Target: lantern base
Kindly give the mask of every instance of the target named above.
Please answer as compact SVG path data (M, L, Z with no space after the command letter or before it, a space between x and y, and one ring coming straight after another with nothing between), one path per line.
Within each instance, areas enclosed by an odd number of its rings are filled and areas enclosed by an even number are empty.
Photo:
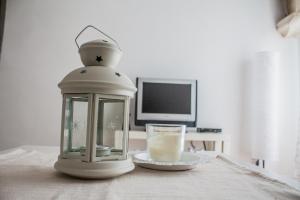
M74 159L65 159L59 158L57 162L55 163L54 167L57 171L76 177L90 179L105 179L115 177L129 172L133 170L134 169L134 165L131 159L112 161L90 162L84 162L80 160Z

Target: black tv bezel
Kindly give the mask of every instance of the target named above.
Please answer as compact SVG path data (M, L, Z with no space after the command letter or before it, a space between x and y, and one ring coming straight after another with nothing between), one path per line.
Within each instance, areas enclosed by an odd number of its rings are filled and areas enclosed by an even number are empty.
M195 97L196 95L195 115L195 121L174 121L156 120L138 120L137 117L137 111L138 95L138 91L136 92L135 97L135 125L138 126L145 126L145 125L150 123L159 124L180 124L185 125L188 127L196 127L197 119L197 110L198 100L197 102L198 96L198 81L196 80L195 79L196 83L196 92ZM137 77L136 80L136 87L138 88L139 77Z

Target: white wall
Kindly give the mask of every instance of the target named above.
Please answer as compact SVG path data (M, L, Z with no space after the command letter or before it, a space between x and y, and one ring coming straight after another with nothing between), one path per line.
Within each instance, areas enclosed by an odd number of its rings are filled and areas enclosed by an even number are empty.
M87 24L94 24L118 40L125 54L118 68L127 74L133 81L137 76L171 78L190 78L199 80L198 127L222 127L226 135L230 133L232 140L232 155L249 159L249 149L247 136L243 135L242 119L243 85L243 68L256 51L265 50L276 50L281 52L284 63L281 70L282 86L282 145L282 159L285 166L284 173L288 173L293 162L291 152L296 130L296 112L298 84L297 43L293 40L282 39L275 30L275 23L282 15L280 1L268 0L192 0L188 1L174 0L127 0L123 1L97 0L82 1L74 0L51 1L27 0L9 0L7 4L7 11L3 46L0 67L0 150L23 144L58 145L59 141L61 106L61 98L57 83L71 70L82 65L74 42L75 35Z

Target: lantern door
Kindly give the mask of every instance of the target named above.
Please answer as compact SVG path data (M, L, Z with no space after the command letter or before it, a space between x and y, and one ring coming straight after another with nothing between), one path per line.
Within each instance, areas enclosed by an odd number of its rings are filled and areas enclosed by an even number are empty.
M116 141L115 135L117 131L128 132L129 105L129 98L123 96L105 95L96 94L94 100L94 125L93 136L95 139L91 141L93 142L92 155L91 157L92 161L115 160L121 160L127 158L127 152L128 134L124 134L124 137L120 138L121 141ZM117 143L121 144L123 145L117 145Z
M63 98L63 110L62 125L61 154L63 158L77 158L85 161L89 161L89 135L89 130L91 125L90 122L91 105L92 95L88 94L65 94Z

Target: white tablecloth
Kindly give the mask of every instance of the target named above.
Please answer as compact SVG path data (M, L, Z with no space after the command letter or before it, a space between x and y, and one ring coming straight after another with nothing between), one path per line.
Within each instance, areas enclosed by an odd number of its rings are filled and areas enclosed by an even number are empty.
M61 199L66 200L70 199L74 200L78 199L83 200L95 199L108 200L137 200L149 199L154 200L158 199L171 200L181 199L194 200L204 199L223 200L244 200L251 199L260 200L279 199L300 200L300 192L287 185L262 176L253 171L242 168L237 165L220 158L214 159L207 164L203 164L192 170L179 172L168 172L151 170L138 167L132 172L114 179L102 180L85 180L73 178L59 173L54 170L53 165L57 158L59 150L55 147L24 146L0 153L0 200L14 200L18 199L31 200Z

